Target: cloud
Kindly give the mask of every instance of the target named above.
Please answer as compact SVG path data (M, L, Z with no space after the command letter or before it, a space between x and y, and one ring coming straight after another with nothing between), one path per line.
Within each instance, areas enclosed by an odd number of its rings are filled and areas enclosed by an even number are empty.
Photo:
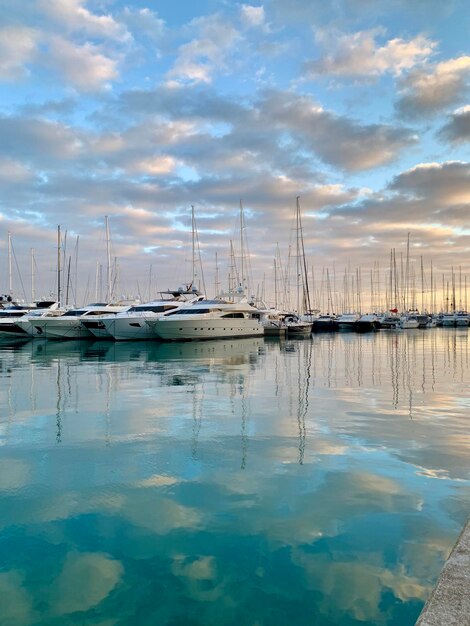
M197 34L191 41L180 46L177 57L173 66L168 73L168 79L177 83L210 83L214 73L222 71L227 68L227 60L240 38L240 34L233 26L218 15L213 15L205 17L193 19L189 26L189 30L195 30Z
M13 184L24 183L34 178L34 173L22 163L9 158L0 156L0 181L4 184Z
M425 199L435 207L443 204L449 206L463 204L470 204L470 163L453 161L442 163L426 163L420 164L394 177L389 189L411 195L412 197Z
M14 624L18 626L26 626L36 620L37 616L33 610L33 600L25 589L24 575L18 571L0 571L0 596L2 599L2 620L6 624Z
M242 22L248 27L252 28L261 27L265 25L265 11L263 6L254 6L250 5L242 4L240 10Z
M327 75L360 78L372 78L387 73L399 75L425 60L432 54L435 43L420 35L409 41L398 38L391 39L381 46L377 44L376 38L383 33L383 28L366 31L361 31L350 34L342 34L334 30L317 30L315 36L317 43L328 52L318 59L305 64L305 69L309 76Z
M176 169L177 165L176 159L170 156L160 155L156 155L147 159L136 161L129 165L129 170L138 173L142 173L154 176L157 176L171 173Z
M470 72L470 56L462 56L457 58L447 60L423 69L414 69L400 81L401 94L396 104L397 111L401 116L409 118L418 118L422 116L431 116L463 99L468 92Z
M383 124L363 124L345 116L339 116L318 106L309 97L283 92L270 92L261 104L261 108L271 121L285 130L291 132L294 141L300 145L319 155L322 160L339 168L350 171L358 171L379 167L395 159L401 150L414 145L418 142L417 135L410 129Z
M117 62L102 53L99 47L89 43L78 45L60 37L55 37L50 44L48 61L62 76L65 81L82 91L94 91L102 89L118 76Z
M119 582L123 574L124 569L121 563L102 553L77 553L68 553L61 573L51 587L51 596L52 612L57 615L62 615L79 611L86 611L104 600Z
M75 33L82 33L88 36L93 37L108 38L113 40L122 41L128 40L130 36L125 27L119 23L110 15L98 15L94 14L85 7L86 0L68 0L64 3L63 0L39 0L39 6L43 14L60 26L63 31Z
M30 468L27 463L20 459L13 459L8 459L0 460L0 491L4 491L17 492L26 486L30 480Z
M470 105L467 105L456 110L448 116L448 121L439 131L438 135L443 139L453 143L462 143L470 140Z
M126 24L131 32L135 33L136 39L140 40L143 36L154 43L159 43L165 32L165 22L154 12L148 8L136 9L129 7L125 7L123 12L121 18Z
M0 80L17 80L29 74L27 64L34 59L36 53L38 42L38 35L36 31L30 28L9 26L0 30Z
M413 247L434 260L434 267L440 267L440 271L450 271L451 266L460 265L466 257L470 242L470 237L465 225L470 209L470 163L448 161L440 163L422 163L395 176L388 185L381 190L351 203L329 207L327 217L318 224L322 236L315 246L316 254L333 255L338 258L352 253L358 266L370 263L370 258L381 258L384 248L404 249L407 233L411 232Z
M78 156L82 146L79 133L60 123L42 119L24 118L17 116L0 116L0 135L2 139L0 146L0 152L7 160L16 161L15 167L18 172L19 163L29 163L34 164L38 171L58 166L74 157Z
M417 144L417 137L411 129L385 124L365 124L322 108L311 97L288 91L267 90L251 101L234 102L232 98L223 97L206 85L181 85L177 88L161 87L148 91L138 90L124 93L116 102L115 107L120 114L127 115L133 112L134 116L161 115L166 119L181 120L170 122L175 128L168 127L168 122L161 122L162 129L166 125L173 140L174 156L190 160L192 164L206 170L209 165L217 171L244 168L250 163L257 169L272 167L276 173L311 179L317 166L314 156L345 171L358 171L381 166L397 158L402 150ZM146 122L142 142L147 143L150 128L156 125L156 119ZM221 133L217 123L224 123ZM176 132L179 126L182 132Z

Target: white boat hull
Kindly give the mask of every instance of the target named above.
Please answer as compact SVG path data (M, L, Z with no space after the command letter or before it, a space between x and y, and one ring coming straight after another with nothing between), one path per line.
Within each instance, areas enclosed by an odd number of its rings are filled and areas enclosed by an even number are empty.
M50 339L72 339L93 338L93 334L83 326L79 318L68 318L60 317L56 319L46 318L36 320L33 324L36 332L35 336Z
M109 319L103 320L106 330L115 341L144 340L156 339L157 336L153 328L146 323L146 320L152 318L141 316L143 317L121 318Z
M260 336L264 335L264 328L257 320L242 318L216 318L185 320L174 320L168 317L150 323L155 329L156 334L163 340L172 341L188 341L227 338Z
M337 326L337 328L341 331L354 331L356 328L356 321L352 322L342 322L338 321Z
M29 335L25 328L20 324L21 318L15 319L11 319L0 322L0 339L5 339L9 337L21 337L25 338L30 336Z
M418 320L414 319L409 319L411 320L401 320L400 325L401 329L416 329L420 326Z
M305 322L296 322L298 323L292 322L294 323L286 323L286 331L288 336L305 336L310 335L312 331L313 323Z

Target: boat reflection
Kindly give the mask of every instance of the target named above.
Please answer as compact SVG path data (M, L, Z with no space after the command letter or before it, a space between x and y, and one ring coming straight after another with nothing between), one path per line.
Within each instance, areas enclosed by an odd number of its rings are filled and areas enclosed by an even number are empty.
M84 362L89 361L104 361L121 363L138 361L142 362L165 361L209 360L214 363L236 364L256 360L260 354L266 352L263 338L244 338L242 339L220 340L185 343L167 343L154 341L117 342L72 340L65 342L53 342L41 339L29 340L20 339L16 341L12 340L0 344L0 352L8 353L30 358L36 363L45 365L57 359L76 360Z

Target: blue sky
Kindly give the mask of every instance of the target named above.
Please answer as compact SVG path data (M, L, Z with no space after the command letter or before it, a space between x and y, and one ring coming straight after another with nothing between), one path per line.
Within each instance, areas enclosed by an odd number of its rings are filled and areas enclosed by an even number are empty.
M247 210L247 229L254 283L271 282L276 243L286 257L291 238L295 196L301 195L308 263L315 268L348 266L368 272L378 260L385 270L391 248L404 252L409 231L413 264L433 262L436 275L448 275L454 266L469 274L470 231L468 225L470 197L469 12L466 2L429 0L377 2L370 0L231 2L123 2L111 0L0 0L0 251L5 267L7 232L12 232L15 255L15 291L28 293L30 248L34 248L38 294L45 295L54 287L56 225L67 231L69 255L79 236L78 282L82 298L95 279L97 263L104 263L104 215L110 217L113 251L119 262L120 291L129 293L142 292L151 268L155 288L163 289L189 280L191 204L195 206L207 285L212 283L217 252L222 280L228 271L230 240L237 241L236 224L240 198Z

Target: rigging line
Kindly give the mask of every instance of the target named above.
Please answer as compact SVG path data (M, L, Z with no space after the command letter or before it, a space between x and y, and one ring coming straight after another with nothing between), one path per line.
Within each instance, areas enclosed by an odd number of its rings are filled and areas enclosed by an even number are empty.
M11 243L11 248L13 256L15 262L15 266L17 270L19 279L21 286L21 287L25 301L27 300L25 289L21 275L16 255L14 248L13 243Z
M198 232L195 217L194 219L194 223L196 227L195 230L196 241L198 252L198 257L201 275L203 289L203 293L206 294L206 290L204 274L202 262L201 251Z

